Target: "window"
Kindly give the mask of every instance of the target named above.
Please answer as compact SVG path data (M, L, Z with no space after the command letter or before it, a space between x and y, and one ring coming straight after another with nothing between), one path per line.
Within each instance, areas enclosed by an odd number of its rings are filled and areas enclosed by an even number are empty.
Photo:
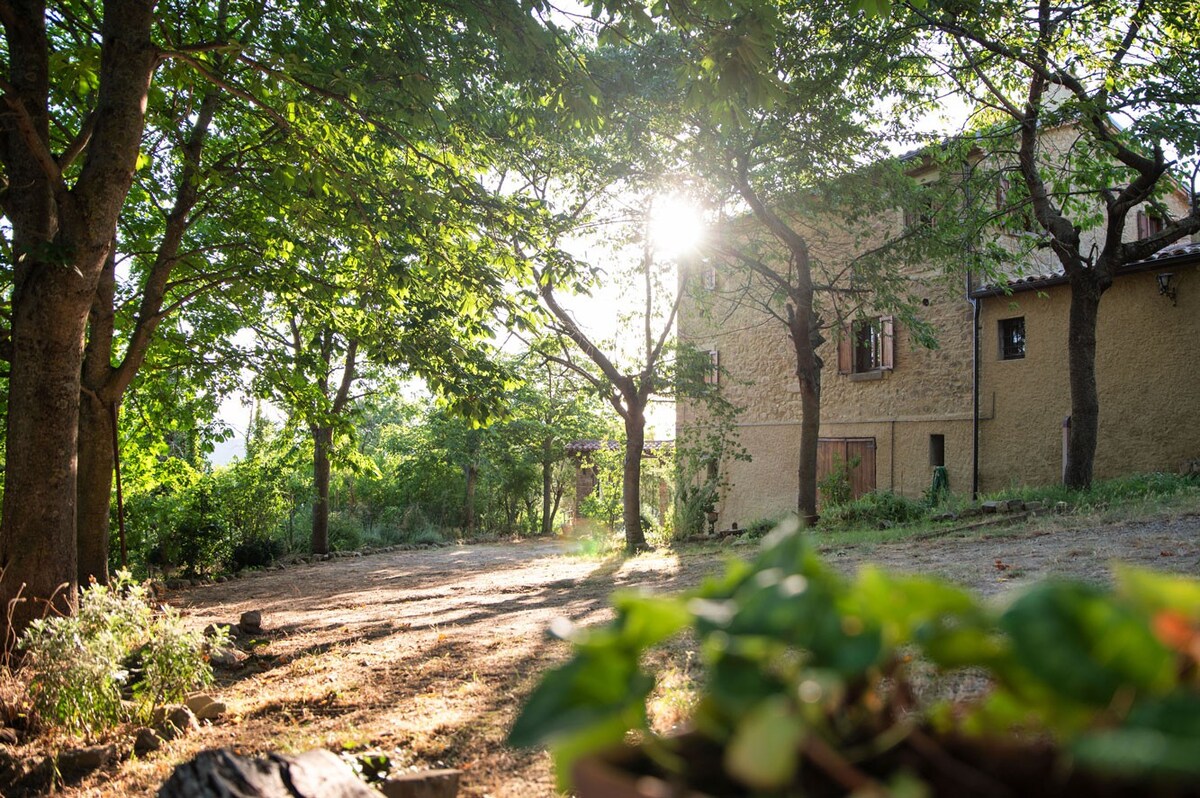
M858 320L843 329L838 348L838 362L839 374L879 374L894 367L894 322L891 316Z
M719 352L716 350L711 350L707 352L709 360L709 368L706 372L704 378L705 384L716 385L719 383Z
M881 359L880 332L878 326L870 322L859 321L852 325L853 371L858 373L876 370L880 368Z
M944 434L931 434L929 441L929 454L930 466L935 467L945 467L945 438Z
M716 273L716 269L710 266L705 268L702 273L702 284L705 290L715 290L717 282Z
M1002 360L1024 359L1025 355L1025 348L1026 338L1024 317L1017 317L1001 320L999 324L1000 356Z
M1152 212L1138 211L1136 215L1137 229L1137 238L1142 239L1147 238L1161 232L1165 227L1165 221L1162 216Z
M914 206L904 209L904 226L906 230L912 230L919 227L932 226L935 222L935 216L932 206L932 200L925 198L916 202Z

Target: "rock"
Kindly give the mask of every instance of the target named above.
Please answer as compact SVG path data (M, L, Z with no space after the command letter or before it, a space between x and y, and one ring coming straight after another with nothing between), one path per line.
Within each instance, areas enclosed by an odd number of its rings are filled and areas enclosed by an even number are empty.
M981 516L984 512L981 507L973 506L972 506L961 509L958 514L960 518L973 518Z
M154 714L155 730L163 740L169 741L198 729L199 725L196 716L188 707L179 705L171 705L157 709Z
M239 629L248 634L256 634L262 632L262 616L260 611L249 611L242 613L238 625Z
M1182 462L1179 468L1179 475L1188 476L1195 474L1200 474L1200 458L1193 458Z
M952 521L957 519L957 515L952 512L943 512L932 516L931 520L935 522L939 522Z
M983 513L988 514L1000 512L1004 512L1000 508L1001 502L995 501L986 501L982 503L981 508Z
M196 694L186 700L186 705L195 715L198 721L213 721L224 715L228 708L224 703L216 700L206 694Z
M1045 509L1045 503L1040 501L1024 502L1024 510L1031 512L1039 512Z
M455 798L458 791L461 771L449 769L410 773L389 778L380 785L380 791L388 798Z
M225 575L219 575L215 578L217 583L225 583L229 581L229 577Z
M176 590L185 588L190 586L191 580L177 577L172 577L165 580L165 587L169 590Z
M162 738L152 729L143 727L139 729L135 738L133 749L135 754L141 756L160 749L164 742Z
M232 646L228 646L221 648L212 650L209 654L209 659L212 665L228 669L240 669L248 658L248 654Z
M348 765L328 751L319 750L297 755L272 754L262 758L250 758L223 749L203 752L190 761L180 765L158 791L157 798L192 798L196 796L219 795L238 796L242 798L379 798L379 793L360 781Z
M16 745L20 742L16 731L8 727L4 727L0 729L0 743L8 745Z
M203 631L204 637L210 637L223 632L226 635L231 638L236 637L238 630L233 624L218 623L216 624L209 624Z
M95 770L117 760L117 749L115 745L111 744L66 750L59 753L57 759L57 767L63 773L79 774Z

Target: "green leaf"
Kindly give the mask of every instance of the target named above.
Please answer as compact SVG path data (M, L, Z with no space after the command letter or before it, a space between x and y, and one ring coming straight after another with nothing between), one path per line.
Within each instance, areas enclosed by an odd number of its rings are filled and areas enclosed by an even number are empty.
M773 696L748 713L737 726L725 752L725 767L731 775L756 790L769 790L781 788L791 781L795 773L799 756L799 748L806 734L803 723L788 701L781 696Z
M1113 568L1117 592L1148 613L1153 614L1165 610L1169 610L1181 613L1192 620L1200 620L1200 583L1191 578L1163 573L1117 563Z
M892 646L911 641L916 629L950 616L955 617L974 612L978 609L976 602L966 591L938 580L923 577L888 574L873 566L866 566L860 570L854 587L853 596L856 605L861 613L871 618L882 627L888 644Z
M1200 738L1175 736L1154 729L1136 728L1123 728L1086 735L1075 742L1070 749L1080 762L1097 770L1136 776L1200 776Z
M631 592L618 592L613 595L612 602L618 613L618 626L621 639L624 644L640 650L653 646L671 637L691 623L691 616L686 602L680 598L643 595Z
M1015 602L1001 618L1000 624L1012 640L1015 657L1032 674L1052 689L1067 697L1096 706L1106 706L1118 690L1129 689L1162 693L1174 684L1174 657L1154 636L1143 617L1104 594L1099 588L1075 583L1048 582L1036 586Z
M579 653L573 660L547 674L529 698L509 734L508 743L515 746L528 747L544 744L594 725L608 722L615 717L626 719L644 716L644 701L654 684L653 678L639 671L636 655L631 656L613 646L593 646Z

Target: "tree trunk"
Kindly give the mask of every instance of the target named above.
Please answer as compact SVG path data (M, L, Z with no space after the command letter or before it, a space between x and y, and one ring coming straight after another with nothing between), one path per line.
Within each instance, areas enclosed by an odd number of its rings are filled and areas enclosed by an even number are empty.
M12 228L13 282L5 489L0 519L0 613L18 596L27 600L12 607L11 623L5 620L7 643L52 602L59 610L73 610L77 585L76 498L78 422L84 333L97 283L110 248L120 210L131 184L144 123L145 103L157 51L149 41L154 6L143 0L111 1L104 4L98 96L93 128L82 168L69 191L49 149L50 68L45 3L27 2L10 6L4 19L8 66L5 114L0 114L5 146L0 153L7 176L6 213Z
M796 358L796 370L801 401L801 434L798 469L797 513L803 526L814 526L817 521L817 461L820 425L821 361L815 352L822 341L813 311L811 294L803 294L797 298L796 306L789 306L789 327Z
M542 505L540 529L543 536L549 536L553 531L554 510L553 501L553 482L552 439L546 438L542 443Z
M1068 358L1071 401L1071 423L1068 444L1065 484L1073 489L1088 489L1092 484L1094 460L1098 439L1099 405L1095 370L1096 332L1099 305L1103 290L1098 281L1088 273L1077 273L1071 277L1071 298L1068 334Z
M0 592L5 604L21 594L27 601L13 608L12 629L16 632L47 611L45 602L52 597L56 610L70 611L74 608L77 586L76 521L76 458L83 329L90 298L71 269L55 264L37 264L41 274L30 279L38 284L26 287L28 294L15 304L12 365L9 388L5 486L0 537L0 565L4 572Z
M98 281L88 320L88 334L81 374L81 401L78 428L78 452L76 530L78 557L77 571L79 583L85 586L92 577L100 584L108 583L108 551L111 531L109 513L115 457L113 446L112 413L111 407L118 397L114 395L112 358L114 330L115 274L115 240Z
M315 426L312 429L314 448L313 460L314 470L314 495L311 544L311 549L313 554L327 554L329 550L329 500L331 467L329 453L332 440L332 428Z
M641 466L644 449L644 415L642 407L631 407L625 421L626 440L622 479L622 511L625 530L626 549L630 554L649 550L641 524L641 493L640 488Z
M85 395L81 400L79 421L77 491L77 525L76 536L78 548L77 570L79 583L85 586L91 578L102 585L108 582L108 557L111 529L109 512L112 487L115 455L112 445L112 419L110 407L93 395Z
M465 483L464 514L464 537L469 539L474 535L476 523L475 499L478 477L478 468L473 464L469 464L464 467Z

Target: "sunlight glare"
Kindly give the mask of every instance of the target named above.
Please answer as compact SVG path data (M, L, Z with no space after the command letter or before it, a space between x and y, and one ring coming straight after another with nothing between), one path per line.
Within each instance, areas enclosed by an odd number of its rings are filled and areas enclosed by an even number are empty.
M648 234L655 253L663 258L674 259L694 251L704 239L704 220L700 208L687 198L676 194L658 196L654 201L649 219Z

